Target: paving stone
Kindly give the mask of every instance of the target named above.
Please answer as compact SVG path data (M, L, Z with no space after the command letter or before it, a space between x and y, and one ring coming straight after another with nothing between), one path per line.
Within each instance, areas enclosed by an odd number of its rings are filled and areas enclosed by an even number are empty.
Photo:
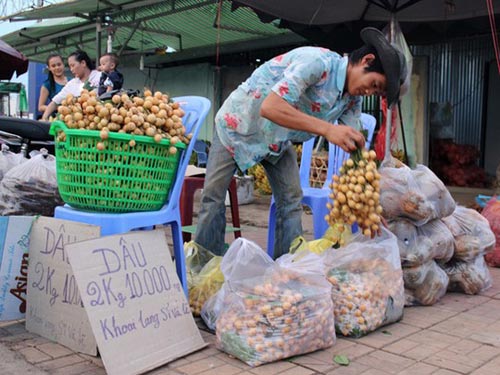
M53 358L57 358L69 355L73 353L71 350L59 344L51 342L47 342L49 343L44 343L36 346L37 349L45 353Z
M369 346L376 348L381 348L392 343L417 332L421 330L416 327L409 325L401 323L395 323L393 324L379 328L378 330L356 340L356 342Z
M457 311L452 311L437 307L433 306L415 306L413 307L405 308L402 323L414 326L421 328L428 328L457 314Z
M18 343L17 343L11 347L14 350L20 349L26 347L35 347L38 345L44 344L52 341L48 339L38 336L31 339L24 340Z
M68 366L81 362L85 362L83 358L76 354L72 354L72 355L51 360L40 363L40 367L45 370L49 371Z
M184 358L180 358L168 364L169 368L175 368L184 366L190 363L192 363L191 362Z
M347 366L338 366L337 364L337 367L331 371L327 372L326 375L356 375L363 374L370 369L370 367L366 365L356 362L349 362L351 363Z
M499 368L500 370L500 356L499 356L477 369L472 372L471 371L471 375L497 375L500 373Z
M435 375L457 375L461 373L445 369L440 369L434 373L432 374Z
M252 374L261 375L269 375L280 374L297 366L287 361L278 361L280 362L275 362L259 366L260 367L253 368L249 370Z
M96 365L103 368L104 366L104 365L101 358L98 356L93 356L81 353L77 354L85 360L91 362Z
M329 355L331 352L331 359L336 355L343 355L349 358L350 361L363 356L376 350L375 349L366 345L358 343L353 343L354 345L342 348L333 347L332 350L328 350Z
M28 363L35 364L41 362L46 361L51 359L51 357L35 348L30 347L26 347L26 348L19 349L17 352L21 353L25 358Z
M436 331L463 338L468 338L472 335L476 334L479 332L488 332L488 324L477 321L473 321L467 320L467 315L463 314L459 314L430 328L431 330Z
M201 375L235 375L240 373L244 371L244 370L238 367L230 365L231 364L225 364L221 366L201 373Z
M425 363L431 364L444 369L453 371L464 374L468 374L477 368L478 368L484 364L484 362L471 356L467 355L458 354L453 352L449 350L443 350L432 355L425 359Z
M79 375L107 375L107 373L104 368L96 368L98 369L93 369L87 372L82 373ZM170 374L173 375L180 375L178 374Z
M305 368L297 366L292 368L291 368L280 373L278 374L283 375L312 375L316 373L314 372L316 371Z
M247 364L236 358L225 353L219 351L216 355L217 358L223 361L228 364L230 364L233 366L238 367L244 370L248 370L251 368Z
M409 367L398 373L398 375L425 375L434 374L438 369L437 367L427 364L420 362Z
M303 356L294 357L290 362L315 371L322 374L331 370L334 368L334 363L332 357L328 356L325 360L319 358L312 355L301 355Z
M176 371L183 373L187 375L192 375L200 373L226 364L218 358L213 357L211 358L206 358L200 359L194 362L191 362L183 366L175 367Z
M490 298L485 296L477 295L469 295L458 293L447 293L444 297L433 306L435 306L446 310L458 312L463 312L468 310L474 307L490 300Z
M380 350L375 351L370 353L357 359L357 362L368 366L372 369L374 369L385 372L387 374L396 374L401 371L415 364L415 361Z
M51 375L80 375L86 373L96 373L103 370L103 369L89 362L82 362L60 368L51 371Z

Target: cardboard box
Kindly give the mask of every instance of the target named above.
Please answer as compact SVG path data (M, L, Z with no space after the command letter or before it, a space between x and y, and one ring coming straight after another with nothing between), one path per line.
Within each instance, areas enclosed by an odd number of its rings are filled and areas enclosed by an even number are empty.
M206 346L195 323L175 269L172 262L164 231L160 229L153 231L139 231L64 245L73 269L101 356L108 374L113 375L141 374Z
M98 238L100 237L100 227L64 220L46 217L40 217L34 221L31 232L30 243L29 277L26 322L26 329L41 336L61 344L75 351L91 355L97 355L97 345L85 310L82 303L79 290L64 247L69 243Z

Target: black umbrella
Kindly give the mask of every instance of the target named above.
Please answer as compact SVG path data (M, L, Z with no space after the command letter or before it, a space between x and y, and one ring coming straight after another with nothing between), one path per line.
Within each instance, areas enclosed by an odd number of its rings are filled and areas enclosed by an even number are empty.
M28 65L29 61L24 55L0 39L0 79L5 80L9 80L12 76L15 71L18 76L24 73L28 70Z
M488 9L486 1L472 0L306 0L232 0L234 7L245 6L252 8L263 22L269 22L276 19L280 19L280 27L288 28L306 38L311 42L340 52L353 50L362 44L358 31L367 26L373 26L382 29L393 17L397 20L407 41L412 44L423 44L451 38L491 33L490 24L488 20ZM500 0L491 0L495 12L494 19L500 24Z

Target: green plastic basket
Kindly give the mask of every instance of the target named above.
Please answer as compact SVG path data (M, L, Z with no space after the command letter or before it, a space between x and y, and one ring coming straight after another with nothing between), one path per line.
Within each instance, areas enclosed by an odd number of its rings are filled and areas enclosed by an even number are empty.
M176 174L181 154L186 145L180 142L174 145L178 151L172 155L169 151L171 144L166 138L157 144L152 137L110 132L107 140L101 141L99 130L70 129L62 121L54 121L49 132L56 137L55 148L58 186L62 199L73 208L90 211L116 213L159 210L166 202ZM57 136L63 130L66 136L66 141L57 140ZM101 151L97 149L97 142L103 142L106 147ZM128 142L133 139L137 143L132 148Z

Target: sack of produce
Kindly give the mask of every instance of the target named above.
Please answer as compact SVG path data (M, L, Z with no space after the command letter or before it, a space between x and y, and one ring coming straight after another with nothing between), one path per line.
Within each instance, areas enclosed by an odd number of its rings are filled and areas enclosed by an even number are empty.
M434 260L429 260L429 261L421 265L413 267L407 267L403 268L403 275L405 290L405 306L424 305L433 305L445 295L449 281L447 274L442 270Z
M400 253L401 261L403 267L415 267L433 259L439 260L446 263L453 256L454 246L454 239L451 233L441 220L437 219L429 222L419 227L415 226L414 223L406 219L398 219L388 223L390 231L395 234L398 239L398 244Z
M271 258L259 264L249 263L244 254L251 252L257 252L268 255L255 244L245 239L237 239L224 257L221 264L226 280L223 287L224 297L216 325L216 347L238 358L253 367L266 363L328 347L335 343L335 333L331 295L331 286L325 279L321 258L314 253L306 254L299 259L293 259L293 255L286 254L274 263ZM229 268L230 274L225 273Z
M492 281L490 273L483 256L480 256L469 262L458 260L453 260L444 266L444 270L449 277L450 281L448 288L449 291L456 292L461 292L472 295L477 294L491 287Z
M253 242L241 239L238 239L233 242L221 261L220 267L225 281L220 290L207 301L202 307L201 316L208 328L213 331L216 331L216 326L217 320L224 306L225 294L229 284L238 280L251 279L263 269L267 269L273 266L274 262L258 245ZM232 249L236 249L239 251L228 251Z
M0 181L2 180L4 175L11 169L16 166L28 160L21 154L17 154L10 151L8 145L2 143L0 154Z
M380 185L381 194L380 201L383 208L383 216L390 221L399 218L407 218L413 221L415 225L420 226L433 219L441 218L452 213L455 207L455 202L444 185L434 173L427 168L420 165L414 170L401 163L396 163L391 160L384 162L379 170L381 176Z
M195 316L199 316L204 303L221 288L224 278L220 268L220 263L223 256L217 256L208 250L197 244L193 241L184 244L184 250L186 261L187 278L189 294L189 302L191 310Z
M455 248L454 258L458 260L471 261L478 256L492 251L496 241L495 236L490 227L488 220L476 211L462 206L457 206L453 214L443 219L443 221L454 236Z
M413 177L422 193L431 204L433 208L433 214L432 218L442 218L451 215L454 211L456 207L456 203L451 194L444 184L428 167L419 164L412 172Z
M30 154L31 158L27 161L16 166L6 173L0 184L0 214L4 216L11 215L24 215L31 216L40 215L53 217L55 207L64 204L59 194L57 186L55 157L49 154L45 148L40 151L33 151Z
M335 325L337 333L347 336L360 337L385 325L402 319L404 303L404 291L400 259L396 236L382 226L380 236L371 239L358 233L352 237L345 247L327 250L324 254L324 261L327 271L327 277L332 285L332 296L334 305Z
M485 258L488 265L495 267L500 267L500 201L497 196L493 196L487 203L485 207L481 213L488 221L492 230L495 235L496 240L496 244L494 250L490 253L485 255Z

